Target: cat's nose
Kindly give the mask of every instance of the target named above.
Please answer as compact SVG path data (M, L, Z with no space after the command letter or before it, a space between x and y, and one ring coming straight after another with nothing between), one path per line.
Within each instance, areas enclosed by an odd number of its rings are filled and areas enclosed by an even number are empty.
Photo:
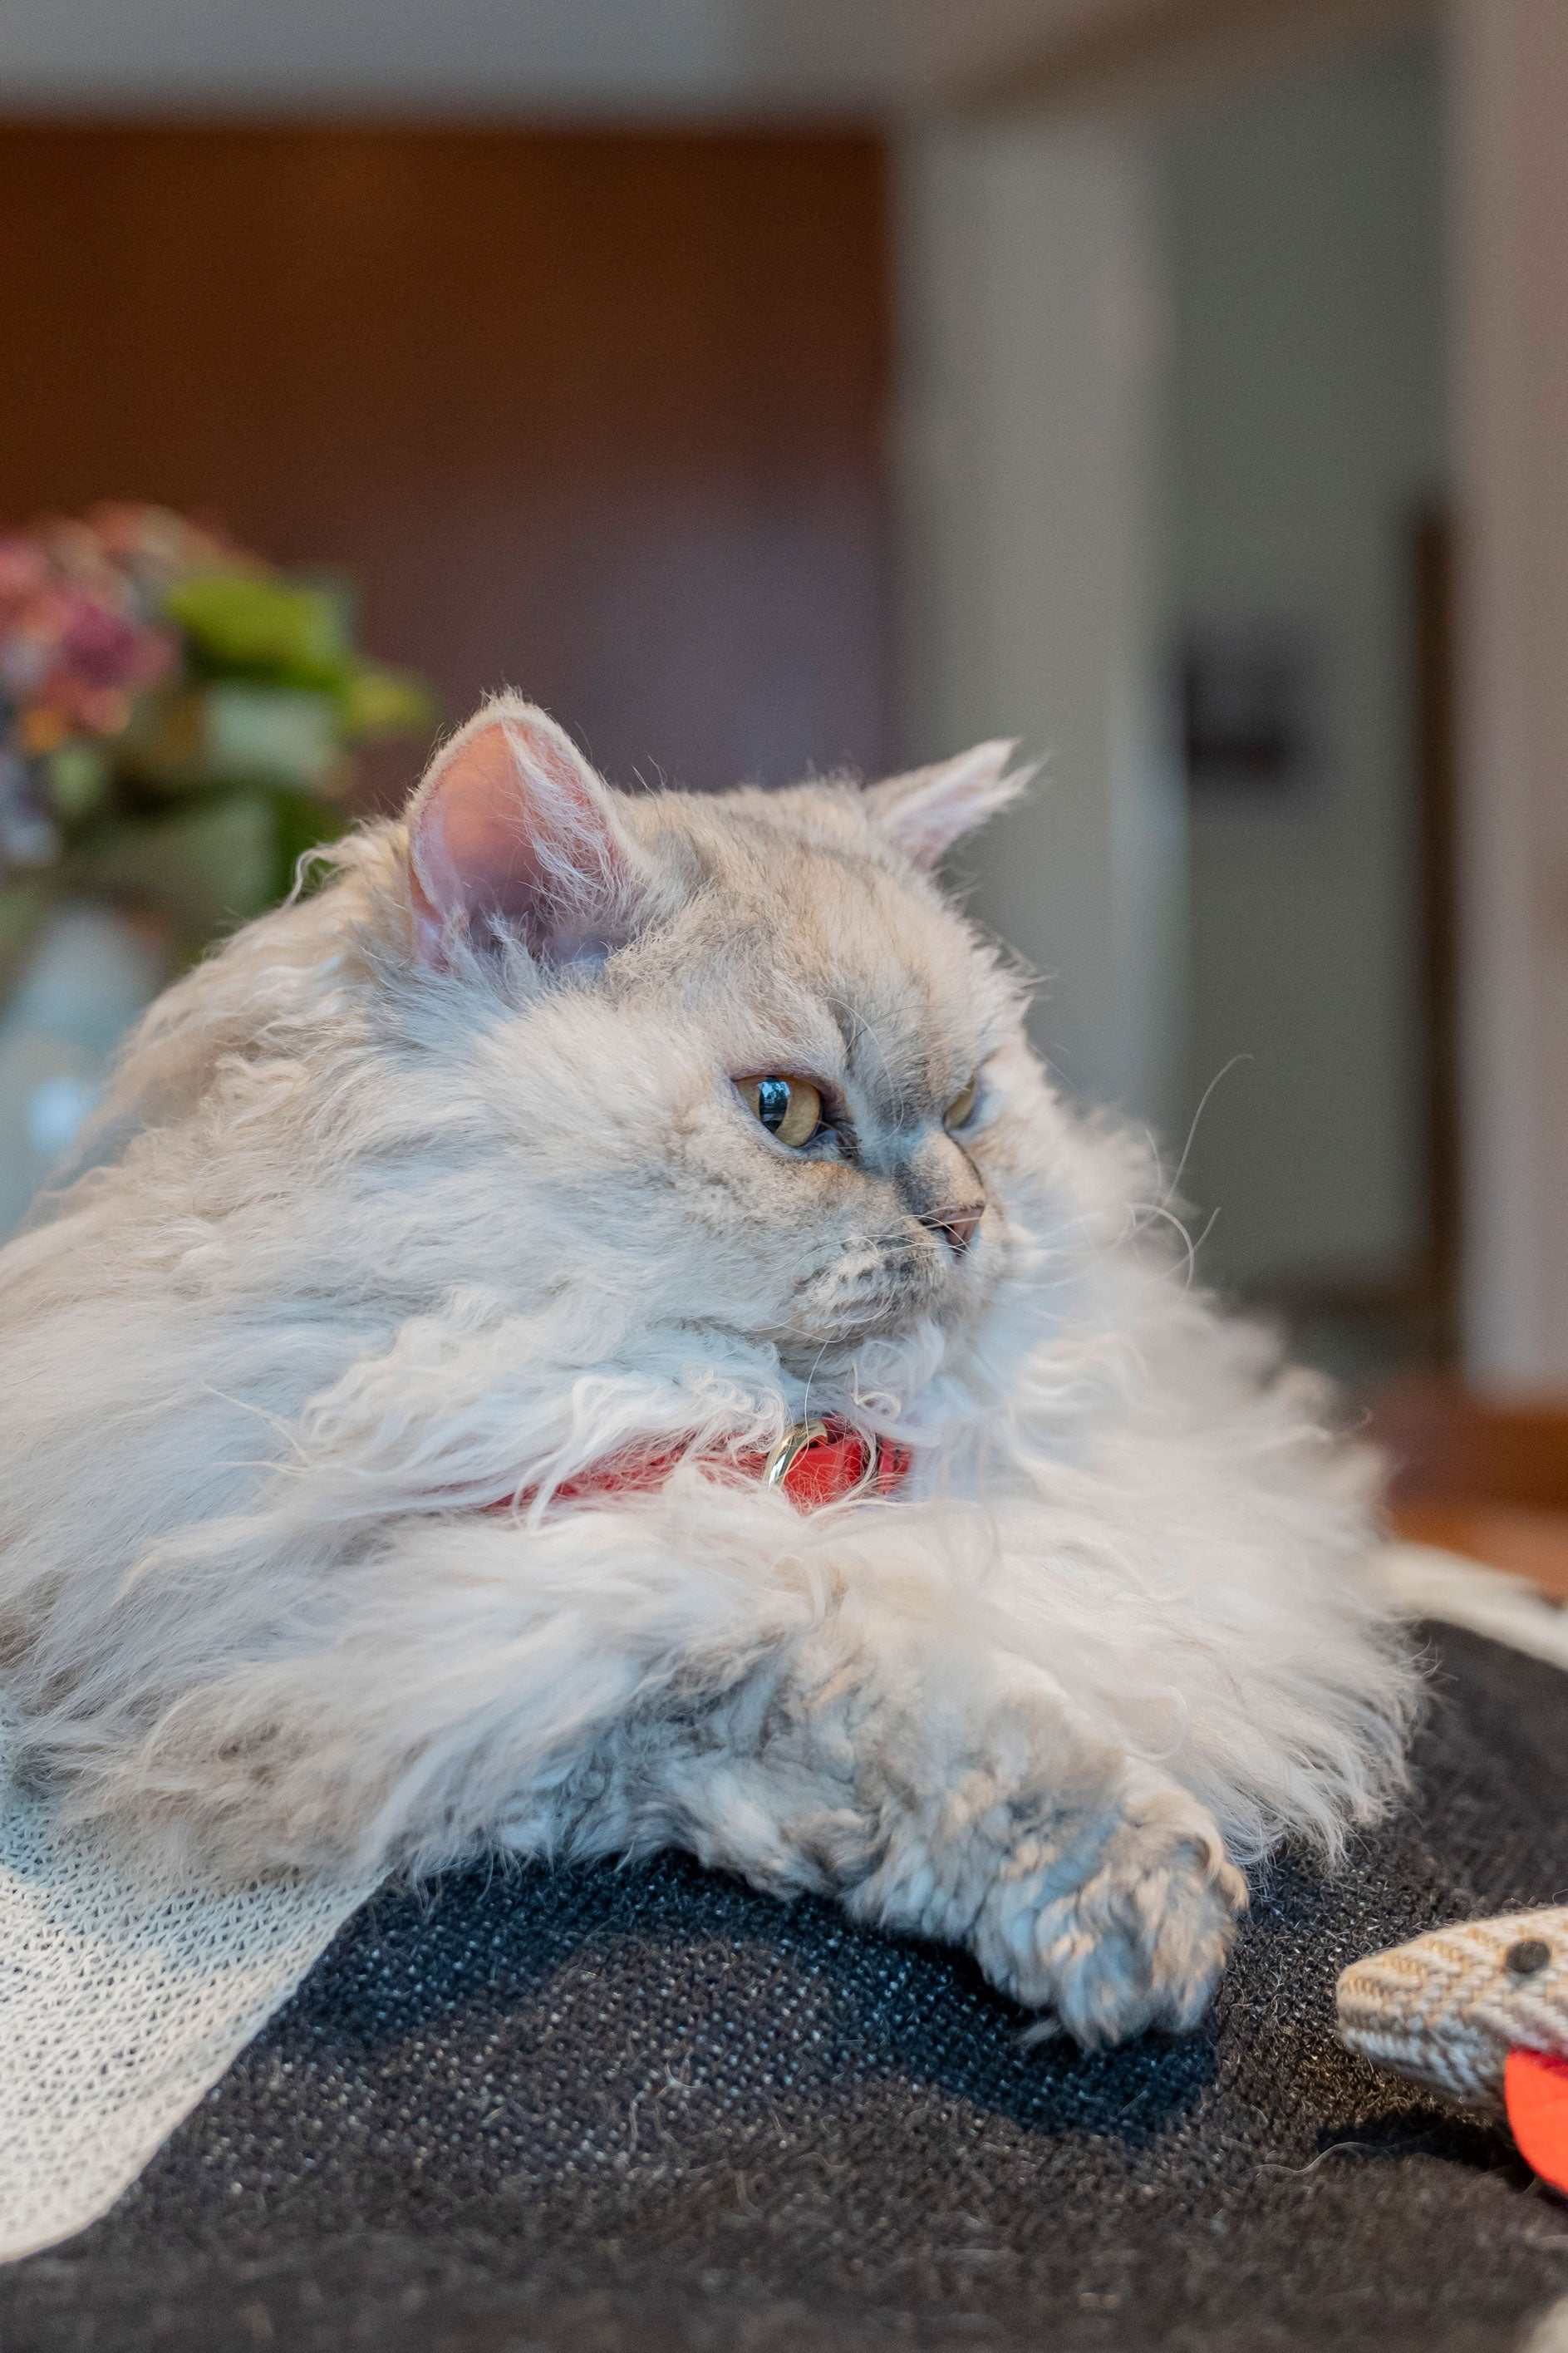
M981 1221L984 1205L981 1199L949 1207L921 1217L920 1221L931 1230L941 1233L956 1254L962 1255L967 1249Z

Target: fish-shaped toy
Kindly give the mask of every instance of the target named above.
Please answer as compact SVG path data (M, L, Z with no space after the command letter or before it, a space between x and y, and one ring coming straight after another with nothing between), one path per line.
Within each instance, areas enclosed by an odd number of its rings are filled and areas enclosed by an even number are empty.
M1568 2191L1568 1905L1521 1913L1436 1929L1352 1965L1340 1977L1337 1998L1340 2038L1349 2049L1464 2107L1506 2113L1521 2152L1537 2174Z

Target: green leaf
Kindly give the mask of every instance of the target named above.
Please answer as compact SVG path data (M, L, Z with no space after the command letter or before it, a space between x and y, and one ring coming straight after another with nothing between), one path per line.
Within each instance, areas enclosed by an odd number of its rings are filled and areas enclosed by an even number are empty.
M35 881L0 883L0 997L8 987L53 902L52 890Z
M341 691L353 666L343 598L331 588L301 586L265 575L213 572L179 582L166 596L164 612L184 633L196 655L215 671L266 677L279 683Z
M111 781L111 764L102 745L83 741L68 741L57 746L45 759L49 802L56 815L68 827L91 816L106 798Z
M273 896L279 901L293 888L300 860L313 849L342 836L350 821L346 811L301 793L279 792L272 796L276 829L276 862Z
M152 905L166 915L193 950L269 906L280 896L278 821L270 795L232 794L164 818L119 822L97 829L68 855L63 878L70 888Z
M210 684L202 694L204 722L201 765L205 774L217 780L258 779L299 788L322 788L328 785L339 755L336 701L327 694L291 688L226 681Z
M439 715L432 694L415 672L365 662L356 665L340 692L339 708L344 736L351 742L433 733Z
M195 792L215 785L255 784L330 791L342 761L337 697L319 691L231 679L165 690L145 698L116 748L122 771L132 782L163 794Z

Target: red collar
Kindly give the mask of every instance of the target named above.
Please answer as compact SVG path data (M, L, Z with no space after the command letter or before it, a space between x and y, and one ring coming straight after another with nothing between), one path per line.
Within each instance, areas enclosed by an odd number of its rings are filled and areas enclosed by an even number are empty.
M847 1500L859 1493L885 1497L894 1493L908 1473L912 1459L909 1448L866 1435L837 1418L794 1424L771 1451L695 1458L715 1478L779 1489L799 1511L807 1512ZM553 1488L551 1501L580 1501L657 1490L689 1452L682 1448L668 1448L641 1455L622 1454ZM539 1491L531 1487L483 1508L494 1513L530 1503Z

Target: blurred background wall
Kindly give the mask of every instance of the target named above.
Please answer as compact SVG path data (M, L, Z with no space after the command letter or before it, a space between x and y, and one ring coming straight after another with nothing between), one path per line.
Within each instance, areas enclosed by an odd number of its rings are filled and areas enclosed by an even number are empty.
M359 584L367 639L427 673L454 719L499 683L518 681L584 735L596 759L625 779L652 761L700 786L794 774L815 761L877 765L891 735L883 440L889 372L884 153L868 135L428 128L73 124L12 126L0 139L0 212L13 236L12 330L28 362L11 375L0 453L0 514L84 507L111 484L215 517L278 560L338 568Z
M0 17L0 208L12 269L0 519L127 496L210 512L279 562L353 578L365 643L429 677L449 717L509 679L558 710L618 781L664 775L699 785L925 757L1005 731L1046 762L1045 787L967 859L973 907L1039 974L1036 1034L1067 1083L1154 1124L1190 1199L1211 1276L1294 1317L1308 1346L1352 1376L1456 1357L1497 1391L1568 1380L1568 1050L1563 895L1568 470L1568 11L1542 0L978 0L964 9L885 0L341 0L258 10L199 0L16 0ZM364 763L357 790L384 803L418 765L410 741Z
M1413 1291L1429 1220L1421 943L1423 861L1418 648L1421 532L1448 511L1440 64L1435 38L1419 37L1322 65L1172 130L1159 144L1171 320L1171 643L1191 695L1226 652L1277 660L1289 742L1273 761L1215 763L1201 737L1190 745L1188 1116L1215 1082L1194 1135L1187 1178L1195 1198L1218 1208L1208 1246L1214 1271L1253 1293L1288 1290L1321 1312Z

